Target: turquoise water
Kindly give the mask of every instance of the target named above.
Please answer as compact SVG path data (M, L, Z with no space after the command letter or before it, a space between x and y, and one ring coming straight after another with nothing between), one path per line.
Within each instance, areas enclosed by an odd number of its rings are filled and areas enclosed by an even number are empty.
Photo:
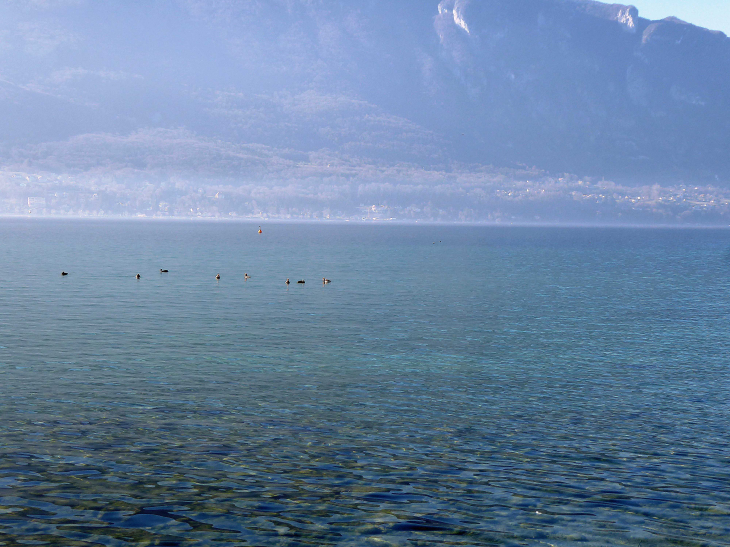
M730 545L730 380L730 230L587 229L285 224L263 226L227 223L36 221L0 220L0 541L7 545L413 545Z

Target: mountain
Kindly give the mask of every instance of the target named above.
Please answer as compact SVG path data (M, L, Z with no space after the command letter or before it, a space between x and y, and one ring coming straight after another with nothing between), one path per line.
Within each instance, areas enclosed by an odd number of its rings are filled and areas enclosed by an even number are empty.
M116 185L178 177L199 181L272 184L296 182L449 184L456 178L504 168L609 178L625 184L696 182L730 186L730 40L724 35L671 18L655 22L642 18L635 7L584 0L348 0L158 0L154 2L71 0L8 0L0 8L0 164L7 170L113 178Z
M704 177L719 173L727 177L730 139L730 42L724 34L705 30L674 19L653 22L640 18L635 7L591 2L558 2L550 0L520 0L516 2L471 1L442 2L436 24L444 51L461 86L458 102L472 112L470 128L475 139L484 138L484 149L497 151L496 156L564 171L602 173L615 177L663 175Z

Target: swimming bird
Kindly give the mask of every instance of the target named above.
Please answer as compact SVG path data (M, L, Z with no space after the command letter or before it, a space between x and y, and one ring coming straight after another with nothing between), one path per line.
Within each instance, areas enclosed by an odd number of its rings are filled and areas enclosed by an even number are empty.
M290 283L289 277L288 279L287 277L285 284L289 285Z
M136 278L138 281L141 277L141 276L138 272L138 274L136 274Z
M160 273L168 273L168 270L166 269L160 269Z
M327 284L331 283L331 280L327 279L323 277L323 284Z
M244 279L246 279L246 280L250 278L252 276L249 276L246 272L244 275Z
M220 280L220 274L217 274L216 277L217 280Z
M61 275L63 276L67 276L68 274L67 272L63 271L62 271Z
M305 282L305 280L300 280L296 282L299 284L304 284Z

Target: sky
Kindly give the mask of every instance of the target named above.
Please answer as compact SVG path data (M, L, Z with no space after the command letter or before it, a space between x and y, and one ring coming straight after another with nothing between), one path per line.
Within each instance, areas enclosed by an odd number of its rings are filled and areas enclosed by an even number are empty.
M641 16L648 19L662 19L669 16L674 16L693 24L714 30L719 30L730 36L730 0L636 0L632 2L625 2L635 5L639 10Z

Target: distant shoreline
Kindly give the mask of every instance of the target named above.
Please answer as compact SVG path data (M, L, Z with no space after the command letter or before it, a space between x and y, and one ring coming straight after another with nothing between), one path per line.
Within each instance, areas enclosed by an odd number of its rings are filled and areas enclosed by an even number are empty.
M720 224L683 224L637 223L553 222L538 222L516 221L512 222L486 221L455 221L409 220L395 219L391 220L319 219L283 219L277 218L267 219L259 218L189 217L170 216L166 217L152 216L148 217L126 216L29 215L28 215L0 214L0 222L8 220L51 221L133 222L217 223L257 225L274 225L309 224L332 225L385 226L434 226L457 227L528 228L544 228L627 229L695 229L706 230L710 229L723 230L730 229L730 225Z

